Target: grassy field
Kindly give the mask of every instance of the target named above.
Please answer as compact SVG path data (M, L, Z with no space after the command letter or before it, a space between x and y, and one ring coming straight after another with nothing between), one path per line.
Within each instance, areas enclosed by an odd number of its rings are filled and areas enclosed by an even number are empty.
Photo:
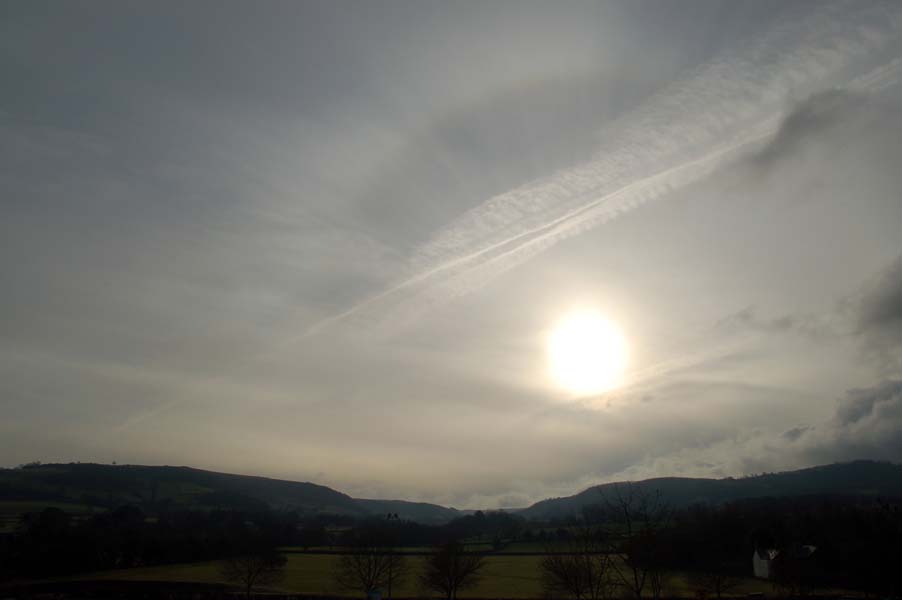
M465 598L542 598L543 592L538 567L541 556L489 556L486 560L486 566L483 577L477 586L460 595ZM334 586L332 575L337 556L318 554L289 554L284 578L278 589L294 593L334 595L349 595ZM210 583L223 583L217 561L191 564L140 568L105 572L83 576L76 579L148 581L176 581ZM423 562L423 557L409 557L411 574L404 583L395 589L394 595L400 597L418 597L434 595L424 593L415 579ZM689 577L683 573L673 573L667 580L665 596L691 598L695 596L695 590L690 583ZM771 585L766 582L749 578L744 580L732 593L737 596L758 592L772 595Z
M473 598L532 598L541 596L541 584L536 573L539 557L489 557L487 563L484 576L478 586L467 591L463 596ZM339 556L333 555L304 554L300 555L289 555L284 578L278 589L296 593L334 595L346 594L334 585L332 573ZM191 564L129 569L88 575L77 579L131 580L136 581L186 581L208 583L223 583L217 561ZM423 557L408 557L412 575L394 590L394 595L401 597L411 597L424 595L415 578L422 565Z

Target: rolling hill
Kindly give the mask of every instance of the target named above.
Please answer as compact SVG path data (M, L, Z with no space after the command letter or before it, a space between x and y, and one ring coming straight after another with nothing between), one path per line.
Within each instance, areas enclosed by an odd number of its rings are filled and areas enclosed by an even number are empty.
M112 465L71 463L35 465L22 468L0 470L0 504L20 506L24 503L65 505L87 511L129 504L139 506L148 513L169 509L258 509L265 508L295 510L306 514L327 513L360 517L397 513L400 518L425 522L444 522L458 515L456 511L433 504L383 500L358 500L323 485L252 476L221 473L185 467L164 466Z
M442 523L464 515L471 511L459 511L455 509L428 503L397 500L356 499L357 503L362 506L370 513L382 515L389 513L396 514L402 519L415 521L423 523Z
M661 494L665 501L676 508L696 504L719 504L736 500L771 497L776 498L806 496L843 496L885 498L902 498L902 465L864 460L815 467L793 471L770 473L741 478L710 479L706 478L657 478L640 481L633 484L643 491ZM610 483L592 487L573 496L544 500L518 512L523 517L536 520L566 517L578 514L584 507L601 503L606 495L610 496L621 483Z
M148 514L171 509L277 509L294 510L304 514L333 514L361 517L397 514L401 519L434 524L446 522L470 512L427 503L392 500L357 499L322 485L252 476L221 473L185 467L71 463L36 465L13 469L0 469L0 522L6 517L16 520L21 512L53 505L71 512L91 512L127 504L139 506ZM684 478L671 477L645 480L632 484L647 492L659 492L671 506L680 507L698 503L715 504L738 500L769 497L834 496L877 498L902 498L902 465L884 462L857 461L778 473L772 473L736 479ZM557 519L579 514L583 507L600 503L619 483L597 485L573 496L544 500L515 512L526 519L537 520Z

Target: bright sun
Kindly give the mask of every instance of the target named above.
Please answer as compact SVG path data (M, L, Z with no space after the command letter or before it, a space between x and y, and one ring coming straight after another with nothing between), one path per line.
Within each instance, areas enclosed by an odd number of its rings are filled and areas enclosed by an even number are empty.
M586 310L569 313L556 323L547 341L547 352L551 373L557 384L572 393L582 396L602 393L619 385L628 360L628 350L625 338L617 326L598 312Z

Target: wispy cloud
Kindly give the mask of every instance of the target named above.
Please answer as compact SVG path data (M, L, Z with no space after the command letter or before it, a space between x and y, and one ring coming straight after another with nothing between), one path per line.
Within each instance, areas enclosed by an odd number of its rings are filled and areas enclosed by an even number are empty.
M626 115L601 132L604 142L591 161L489 199L451 223L414 253L407 278L344 311L320 321L308 330L308 334L348 318L362 318L366 323L396 326L417 317L430 308L483 286L498 275L526 261L567 238L601 225L645 203L696 182L770 139L779 129L787 102L831 86L876 93L896 83L902 70L902 59L895 59L874 68L874 57L901 31L902 9L891 4L834 3L785 22L766 33L754 43L726 55L662 91L637 110Z
M604 480L638 479L660 475L747 475L755 472L789 469L831 462L840 462L864 458L897 460L902 442L902 383L896 380L887 380L866 388L848 390L845 396L837 401L835 411L831 417L818 424L796 426L781 432L747 430L740 435L697 447L688 446L678 451L651 456L619 473L608 475Z

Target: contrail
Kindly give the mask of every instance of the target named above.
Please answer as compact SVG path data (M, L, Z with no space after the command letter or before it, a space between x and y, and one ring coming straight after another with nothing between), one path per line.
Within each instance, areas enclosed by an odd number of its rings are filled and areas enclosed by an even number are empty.
M889 3L868 4L839 2L787 21L767 32L756 42L707 64L692 76L674 84L603 131L605 141L592 160L492 198L461 216L418 250L411 260L410 274L400 282L342 312L316 323L306 335L353 316L365 316L390 323L413 319L432 306L477 289L505 271L533 257L562 240L595 227L644 203L700 180L772 137L778 130L787 101L834 85L873 94L898 82L902 66L900 57L853 79L850 71L861 69L861 63L899 37L902 6Z

